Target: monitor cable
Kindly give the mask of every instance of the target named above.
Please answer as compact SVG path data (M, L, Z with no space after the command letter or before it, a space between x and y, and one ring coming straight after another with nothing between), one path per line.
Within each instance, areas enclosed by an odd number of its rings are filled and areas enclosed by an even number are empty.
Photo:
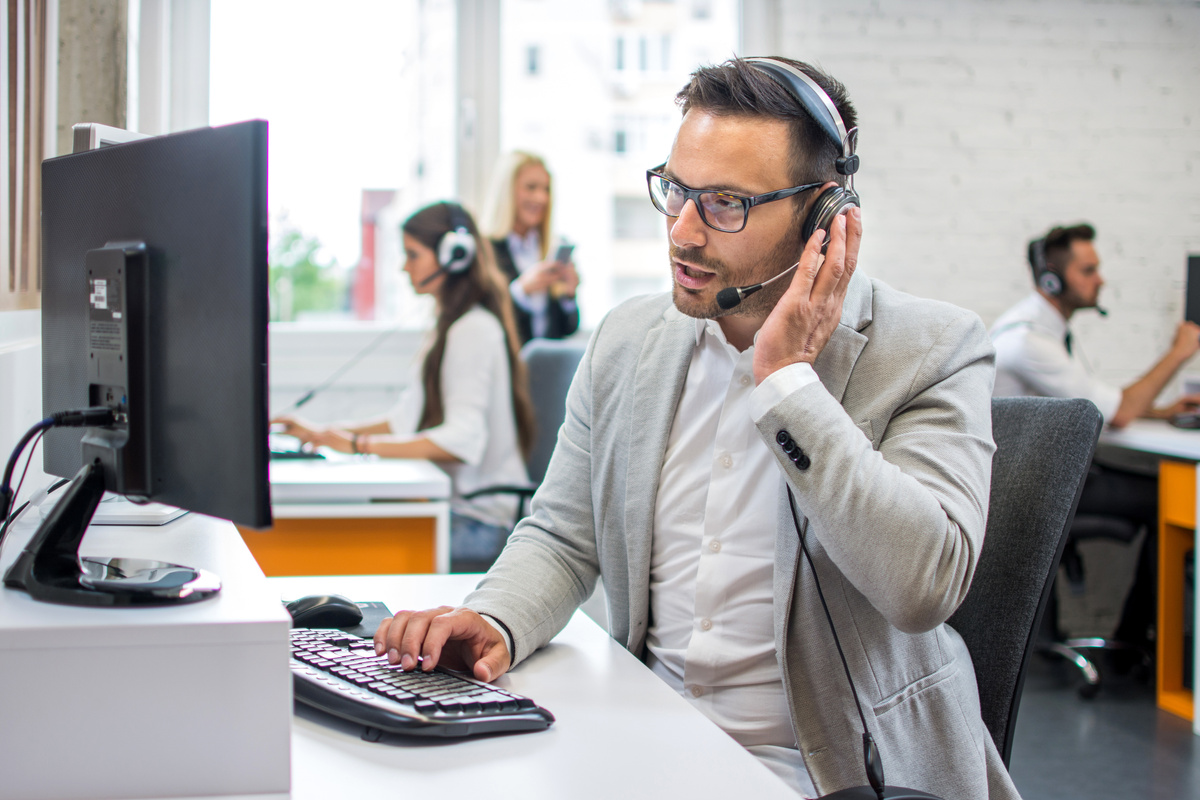
M4 520L0 531L0 544L2 544L9 527L20 511L15 512L10 516L9 511L15 501L28 470L38 443L46 431L55 427L88 427L109 425L115 421L116 416L114 410L104 407L96 407L54 413L32 426L20 439L11 454L0 482L0 520ZM17 486L14 490L11 481L21 454L32 440L33 445ZM48 491L52 491L62 484L61 482Z
M878 748L869 731L856 688L824 595L813 559L807 547L806 537L798 518L795 499L790 484L787 488L790 511L803 553L809 565L821 604L850 688L863 730L862 734L864 766L870 786L847 788L822 797L849 800L864 800L893 798L897 800L926 798L930 800L941 800L935 796L921 791L885 785L882 761Z

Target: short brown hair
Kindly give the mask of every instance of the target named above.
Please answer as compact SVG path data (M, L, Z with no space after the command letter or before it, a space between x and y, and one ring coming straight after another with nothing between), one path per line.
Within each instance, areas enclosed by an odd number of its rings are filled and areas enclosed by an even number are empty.
M693 72L689 82L675 97L684 114L694 108L716 115L767 117L787 122L791 133L791 179L794 184L834 181L843 186L847 177L836 172L835 161L842 153L840 145L835 145L809 113L777 80L742 58L734 58L719 65L702 67ZM847 131L857 127L857 115L843 84L807 63L775 56L779 60L803 72L821 87L833 102Z
M1029 261L1036 281L1042 269L1061 275L1070 259L1070 253L1073 242L1078 241L1092 242L1095 238L1095 228L1088 223L1079 223L1071 226L1055 226L1042 238L1030 243L1028 251ZM1043 265L1039 265L1039 250Z

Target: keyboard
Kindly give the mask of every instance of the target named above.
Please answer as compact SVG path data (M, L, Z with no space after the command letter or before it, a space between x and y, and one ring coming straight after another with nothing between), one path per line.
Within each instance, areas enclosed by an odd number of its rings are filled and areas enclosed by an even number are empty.
M325 455L315 450L282 450L272 449L270 452L270 460L293 460L326 459Z
M363 738L376 740L382 732L424 736L455 737L492 733L544 730L556 720L553 715L530 699L440 668L425 673L418 670L405 672L374 653L373 642L333 629L291 629L291 663L295 700L367 728Z

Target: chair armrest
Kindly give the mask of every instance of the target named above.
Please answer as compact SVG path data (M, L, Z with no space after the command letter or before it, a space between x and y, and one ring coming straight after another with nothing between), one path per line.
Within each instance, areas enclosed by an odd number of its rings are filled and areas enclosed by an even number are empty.
M538 487L531 484L527 485L499 485L481 488L466 494L462 495L462 499L473 499L477 497L495 494L513 494L523 498L531 497L536 491Z

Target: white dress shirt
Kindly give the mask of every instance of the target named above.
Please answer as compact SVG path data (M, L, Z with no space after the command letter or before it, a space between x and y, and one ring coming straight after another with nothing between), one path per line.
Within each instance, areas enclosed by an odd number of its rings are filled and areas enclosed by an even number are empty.
M741 352L728 343L718 323L712 320L697 320L695 349L671 430L658 487L654 523L650 584L651 626L647 635L648 663L652 670L804 796L816 796L797 747L775 647L773 620L773 574L778 502L784 479L772 454L753 421L789 392L818 379L806 363L778 371L755 389L752 366L754 348Z
M441 384L444 412L443 423L418 433L462 461L440 465L451 477L453 490L450 509L455 512L504 528L510 527L517 508L514 495L490 495L467 501L461 495L486 486L526 484L529 477L520 452L511 395L511 377L505 333L499 320L483 307L475 306L449 326L441 369ZM405 436L416 435L425 400L420 368L433 341L431 333L412 365L407 385L388 417L392 433Z
M996 373L993 396L1032 396L1088 399L1094 403L1106 420L1110 420L1119 407L1122 395L1121 389L1106 384L1096 379L1077 355L1079 346L1074 343L1069 353L1065 342L1069 332L1067 321L1057 309L1039 293L1035 292L1000 316L990 333L996 352Z

